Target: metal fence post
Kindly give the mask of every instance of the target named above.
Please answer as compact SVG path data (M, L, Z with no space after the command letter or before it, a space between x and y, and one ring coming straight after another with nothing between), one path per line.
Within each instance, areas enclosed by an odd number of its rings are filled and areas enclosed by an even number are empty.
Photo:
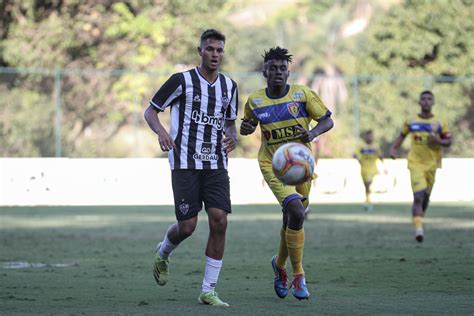
M61 110L62 105L61 104L61 69L56 67L54 74L54 84L55 106L55 157L62 157L62 134L61 127L62 129L61 123L62 125L61 119L62 115Z
M353 75L352 80L352 84L353 104L353 132L355 137L358 138L360 134L360 119L359 102L358 77Z

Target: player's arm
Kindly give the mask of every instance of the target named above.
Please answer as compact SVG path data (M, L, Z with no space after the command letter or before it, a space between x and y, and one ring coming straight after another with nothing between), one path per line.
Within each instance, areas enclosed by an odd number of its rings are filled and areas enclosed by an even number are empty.
M170 150L175 147L174 141L160 121L159 116L160 111L154 106L151 103L145 111L144 117L149 126L157 135L161 150L166 152Z
M172 105L175 101L183 95L183 74L176 73L171 76L161 87L155 94L150 101L149 105L144 114L145 119L151 129L158 135L158 139L161 149L166 152L175 147L174 141L160 121L159 117L159 113L164 111L168 107Z
M223 142L227 153L229 153L236 148L238 142L237 131L236 127L235 120L226 120L225 123L225 131L224 129L225 137Z
M360 157L356 154L358 153L354 153L353 156L353 158L360 162Z
M407 134L401 133L400 134L395 140L390 149L390 155L392 159L396 159L394 158L398 157L398 150L401 145L403 142Z
M450 133L444 133L440 135L438 134L434 134L434 133L429 135L427 140L429 145L439 145L444 147L448 147L450 146L452 142L451 135Z
M334 122L330 116L331 113L328 110L328 114L317 120L318 124L312 129L308 131L306 131L303 127L297 126L296 127L300 136L299 139L303 142L308 143L306 142L310 142L318 136L328 131L334 126Z
M253 133L255 131L258 124L258 121L252 112L250 108L250 98L246 103L244 107L244 116L241 123L240 128L240 134L246 136L244 135L249 135Z

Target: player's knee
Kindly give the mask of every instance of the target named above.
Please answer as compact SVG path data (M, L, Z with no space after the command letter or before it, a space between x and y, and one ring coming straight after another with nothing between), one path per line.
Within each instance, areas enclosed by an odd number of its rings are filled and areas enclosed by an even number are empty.
M186 238L192 235L195 230L197 222L189 222L187 223L180 223L178 226L178 232L181 237Z
M209 218L209 221L210 229L213 233L217 233L222 234L226 232L227 224L227 217L225 216L221 216L217 217Z
M424 192L420 193L418 193L414 195L414 203L417 204L422 204L424 199Z

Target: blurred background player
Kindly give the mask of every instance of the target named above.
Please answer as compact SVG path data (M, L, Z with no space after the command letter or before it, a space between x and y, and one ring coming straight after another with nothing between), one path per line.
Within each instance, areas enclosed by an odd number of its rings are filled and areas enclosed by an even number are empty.
M383 158L379 149L379 148L374 145L374 135L372 130L368 130L362 135L363 143L360 148L353 156L360 163L361 169L361 174L365 188L365 208L368 212L373 210L373 205L370 198L370 187L372 183L374 176L379 173L377 164L379 160L383 164Z
M177 222L169 227L162 242L157 245L154 268L154 277L159 285L166 285L169 273L169 258L176 247L184 240L194 233L203 201L209 220L209 235L205 253L206 257L205 273L202 285L202 292L198 299L201 304L228 306L214 291L222 265L227 225L227 214L231 212L229 180L227 169L227 155L237 145L237 133L235 125L238 100L237 86L233 80L217 71L223 59L225 40L224 34L210 28L202 34L198 51L201 58L201 65L193 69L172 75L155 94L145 112L145 118L151 129L157 134L161 149L167 152L172 172L172 182ZM169 134L161 123L158 117L167 107L171 107L171 130Z
M288 279L286 271L287 258L289 257L292 265L294 278L290 286L293 296L299 299L308 299L310 294L307 290L302 262L304 243L304 231L303 226L305 209L309 204L308 199L312 181L296 186L286 186L277 179L272 170L272 157L277 148L283 144L290 142L301 142L311 149L311 141L319 135L334 127L330 112L315 93L305 86L287 84L289 73L288 66L292 59L287 49L276 47L264 53L264 67L263 74L267 82L267 87L251 94L245 105L244 116L240 129L241 135L248 135L254 132L259 123L261 131L261 145L258 156L259 165L265 180L283 208L283 224L280 234L280 245L278 255L273 257L271 261L275 275L274 288L277 295L282 299L288 295ZM309 124L313 119L319 123L313 129L308 130Z
M424 238L424 233L422 220L428 207L430 197L435 179L436 169L441 167L442 153L441 147L449 147L451 144L451 135L445 122L432 113L432 107L434 104L434 94L430 91L424 91L420 94L419 103L422 111L416 116L406 120L403 126L400 134L394 142L390 150L391 157L394 158L398 156L398 150L408 133L411 133L411 147L407 157L411 180L411 184L414 194L414 198L412 210L413 220L415 227L415 238L418 242L422 242Z

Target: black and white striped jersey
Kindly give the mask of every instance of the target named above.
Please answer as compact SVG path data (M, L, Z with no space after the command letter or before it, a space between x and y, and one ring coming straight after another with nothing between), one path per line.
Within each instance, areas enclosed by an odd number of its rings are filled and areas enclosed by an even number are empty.
M167 107L171 107L171 121L170 134L174 141L177 148L171 150L168 154L171 170L184 169L227 169L227 156L223 143L224 125L226 120L233 120L237 119L238 103L238 91L236 83L227 76L220 73L214 83L209 83L199 72L198 67L184 72L173 74L154 95L150 104L160 111L164 111Z

